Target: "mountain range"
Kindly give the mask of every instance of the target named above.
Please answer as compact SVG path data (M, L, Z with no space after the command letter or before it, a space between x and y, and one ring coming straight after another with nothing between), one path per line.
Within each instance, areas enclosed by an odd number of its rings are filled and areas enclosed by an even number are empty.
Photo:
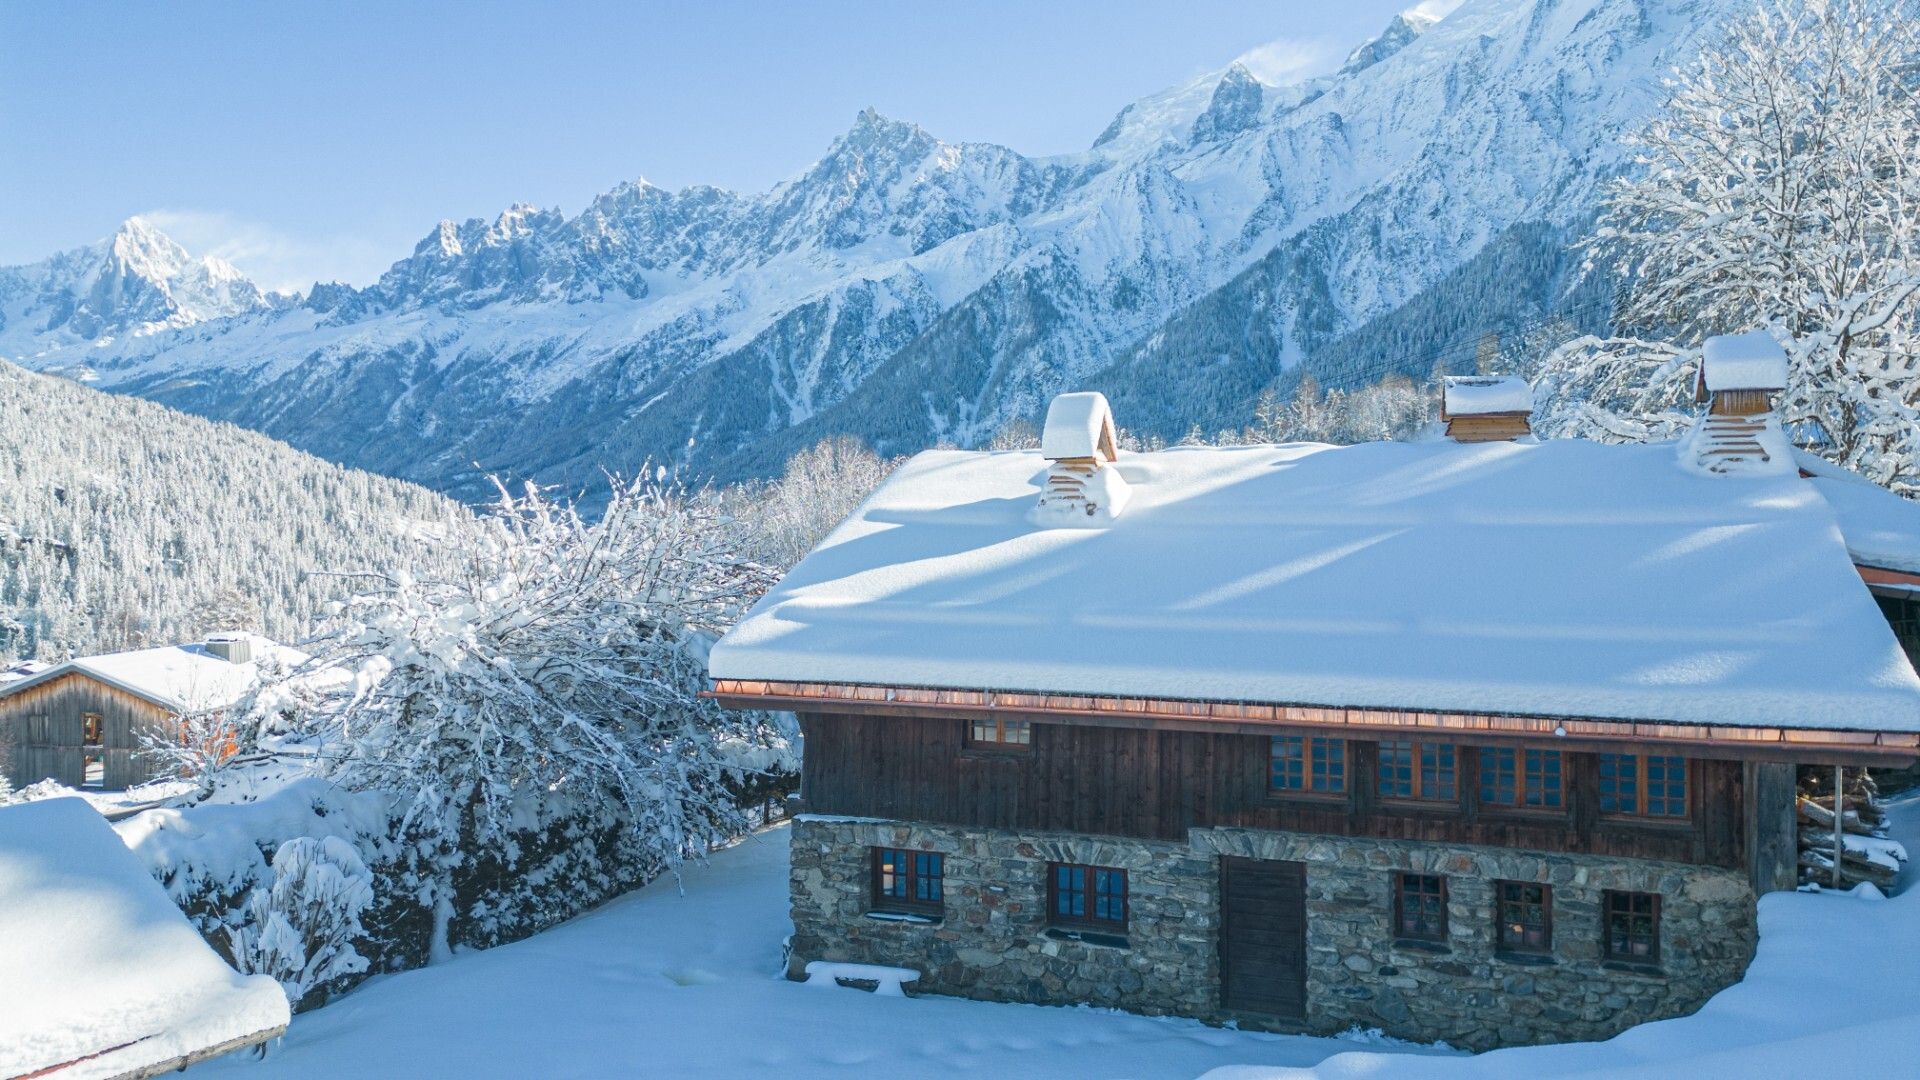
M1423 376L1461 343L1555 315L1603 329L1610 285L1566 252L1591 221L1606 180L1629 164L1619 139L1661 103L1663 75L1694 55L1740 0L1470 0L1441 22L1403 14L1332 74L1271 86L1238 64L1125 106L1085 152L1039 159L991 144L953 143L868 109L806 172L761 194L621 183L576 214L516 205L491 220L443 221L368 288L318 283L302 297L266 294L225 263L192 257L138 218L103 243L0 272L0 357L263 431L323 457L419 482L470 500L488 494L487 472L590 488L604 469L630 473L651 461L719 481L773 473L795 448L847 431L892 454L943 442L975 446L1065 388L1105 389L1124 427L1164 436L1243 423L1260 391L1312 373L1325 385L1356 386L1396 372Z

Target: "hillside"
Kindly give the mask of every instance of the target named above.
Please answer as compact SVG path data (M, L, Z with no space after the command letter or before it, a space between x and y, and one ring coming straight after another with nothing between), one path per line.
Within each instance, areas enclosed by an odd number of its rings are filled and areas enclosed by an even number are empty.
M1165 435L1244 422L1259 389L1312 370L1328 386L1355 386L1393 371L1422 373L1482 335L1559 314L1589 330L1607 324L1606 290L1582 279L1564 247L1590 220L1601 184L1625 165L1618 139L1662 100L1661 78L1715 33L1736 0L1471 0L1443 21L1398 18L1333 74L1275 87L1236 65L1126 106L1084 153L1038 159L990 144L957 144L868 110L804 173L759 195L624 182L575 215L517 205L490 221L442 222L369 288L322 284L297 301L258 299L228 287L228 306L180 304L145 323L105 320L91 338L54 316L84 304L45 264L0 273L0 355L263 431L318 454L475 499L491 471L580 486L653 460L721 481L773 473L794 450L831 433L855 433L890 455L942 442L976 446L1068 385L1110 390L1129 429ZM205 293L159 281L147 292Z
M451 501L408 483L334 465L253 432L0 364L0 661L186 640L236 621L280 640L294 640L345 581L312 572L393 568L421 557L414 536L463 511Z

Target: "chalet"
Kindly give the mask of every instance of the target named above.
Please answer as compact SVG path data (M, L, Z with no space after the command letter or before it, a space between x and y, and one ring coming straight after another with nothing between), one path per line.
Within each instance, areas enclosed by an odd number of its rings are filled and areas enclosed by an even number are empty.
M1117 451L1097 394L1055 404L1040 452L926 452L906 463L713 649L709 666L723 704L797 711L805 734L802 812L792 832L792 973L821 962L914 968L917 990L1016 1002L1081 1003L1319 1034L1360 1026L1473 1048L1609 1036L1635 1023L1687 1013L1742 975L1756 945L1756 896L1796 886L1796 769L1906 764L1920 754L1920 683L1869 589L1920 585L1912 570L1858 562L1841 519L1904 521L1862 544L1898 547L1915 507L1836 476L1804 477L1770 413L1724 402L1738 429L1703 424L1678 445L1611 445L1527 437L1515 387L1484 382L1450 389L1450 416L1491 418L1421 442ZM1746 395L1751 369L1708 391Z
M237 633L216 635L205 642L75 658L61 663L34 665L0 678L0 731L11 737L10 779L17 787L51 778L72 788L119 790L153 779L153 770L139 755L142 733L159 730L185 712L224 708L242 696L256 680L258 660L271 652L290 658L298 655L257 636Z

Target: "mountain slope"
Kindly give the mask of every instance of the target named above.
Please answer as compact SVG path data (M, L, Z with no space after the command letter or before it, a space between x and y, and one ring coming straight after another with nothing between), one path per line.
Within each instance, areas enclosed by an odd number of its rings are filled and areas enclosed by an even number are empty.
M464 512L456 503L407 483L328 463L257 434L0 363L0 660L84 652L192 639L211 630L237 628L213 624L236 613L255 630L286 641L304 632L321 606L347 588L343 580L314 573L405 569L421 557L416 535Z
M105 341L33 343L33 367L85 367L105 385L262 430L327 457L401 475L468 498L484 495L483 471L503 471L575 487L649 460L724 480L773 470L783 454L826 431L852 431L895 453L942 441L975 444L1066 385L1106 385L1128 395L1127 426L1178 432L1200 417L1181 415L1221 363L1234 373L1201 398L1218 413L1248 412L1259 386L1304 368L1437 286L1499 241L1565 235L1590 217L1601 182L1624 165L1617 138L1659 101L1661 75L1694 52L1737 0L1472 0L1441 23L1399 17L1335 74L1277 88L1239 65L1126 107L1087 153L1035 160L998 146L948 143L868 110L812 169L762 195L622 184L573 217L517 206L490 222L443 223L369 289L318 285L303 303ZM1480 292L1539 314L1568 304L1574 269L1543 248L1527 258L1490 258ZM1405 318L1394 338L1415 356L1447 346L1455 321L1409 336ZM1361 362L1339 360L1348 381L1420 364L1397 356Z

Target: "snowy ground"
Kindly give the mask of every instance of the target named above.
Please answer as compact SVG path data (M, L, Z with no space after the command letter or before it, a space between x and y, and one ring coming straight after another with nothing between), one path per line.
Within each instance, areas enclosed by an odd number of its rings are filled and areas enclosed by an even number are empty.
M1282 1076L1358 1077L1626 1075L1760 1078L1794 1075L1912 1075L1920 1041L1920 888L1888 901L1833 894L1769 895L1761 905L1762 950L1747 978L1691 1017L1638 1027L1607 1043L1509 1050L1472 1058L1438 1055L1432 1048L1256 1034L1088 1009L989 1004L934 997L885 999L851 990L810 988L773 977L786 924L786 829L776 827L688 872L684 895L663 881L526 942L461 956L443 966L378 979L330 1006L299 1018L264 1064L241 1055L195 1069L202 1079L359 1076L724 1077L834 1078L873 1074L1023 1077L1197 1077L1213 1080L1268 1080ZM1920 802L1898 808L1908 846L1920 849Z

